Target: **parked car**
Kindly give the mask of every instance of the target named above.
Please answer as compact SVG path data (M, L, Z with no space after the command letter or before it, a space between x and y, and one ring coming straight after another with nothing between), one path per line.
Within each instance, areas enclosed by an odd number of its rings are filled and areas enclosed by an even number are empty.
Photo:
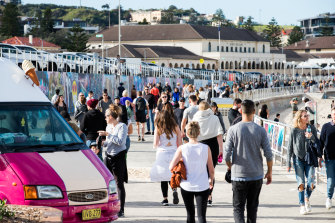
M115 180L110 172L96 154L91 151L62 117L41 90L31 80L26 78L24 72L16 65L8 59L3 58L0 62L1 78L0 87L5 94L0 94L0 180L0 199L6 199L8 204L54 207L63 211L63 222L67 223L84 222L108 222L116 220L120 207Z

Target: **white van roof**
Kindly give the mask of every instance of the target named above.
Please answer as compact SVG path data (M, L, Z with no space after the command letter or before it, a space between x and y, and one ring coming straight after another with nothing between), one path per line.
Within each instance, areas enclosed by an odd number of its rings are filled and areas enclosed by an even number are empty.
M0 103L3 102L50 102L48 98L45 95L40 89L37 85L32 86L33 83L31 79L27 79L25 74L23 70L15 64L9 60L5 58L0 58L0 90L1 88L0 95Z

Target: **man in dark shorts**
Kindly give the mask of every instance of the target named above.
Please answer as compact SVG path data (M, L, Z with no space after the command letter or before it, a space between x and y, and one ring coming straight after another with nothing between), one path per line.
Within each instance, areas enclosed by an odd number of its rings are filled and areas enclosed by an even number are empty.
M183 118L184 110L186 109L185 104L185 99L184 97L180 97L179 100L179 107L174 110L174 112L175 118L179 127L180 129L181 127L182 120Z
M133 103L135 106L135 110L134 115L135 113L135 119L137 127L138 137L138 141L145 141L144 139L145 125L147 118L148 120L149 109L149 105L148 101L144 98L143 97L142 91L138 91L137 93L138 97L133 101ZM142 134L142 138L140 135L140 125L141 123ZM147 114L146 112L147 110Z

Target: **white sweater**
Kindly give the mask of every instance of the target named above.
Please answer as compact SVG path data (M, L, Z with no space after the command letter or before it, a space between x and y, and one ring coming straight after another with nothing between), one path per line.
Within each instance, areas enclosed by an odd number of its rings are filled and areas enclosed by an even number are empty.
M200 141L212 138L223 134L223 130L219 120L217 116L215 116L213 112L209 107L209 109L202 111L198 111L194 116L192 121L196 121L199 123L200 127L200 134L198 138L199 142Z

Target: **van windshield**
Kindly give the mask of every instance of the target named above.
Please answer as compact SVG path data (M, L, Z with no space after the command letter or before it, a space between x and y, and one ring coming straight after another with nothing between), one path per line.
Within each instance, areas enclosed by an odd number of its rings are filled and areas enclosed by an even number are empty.
M80 145L81 148L84 145L81 140L77 135L60 115L52 105L23 105L0 105L0 152L13 152L18 151L22 152L27 151L50 151L67 150L76 145Z

